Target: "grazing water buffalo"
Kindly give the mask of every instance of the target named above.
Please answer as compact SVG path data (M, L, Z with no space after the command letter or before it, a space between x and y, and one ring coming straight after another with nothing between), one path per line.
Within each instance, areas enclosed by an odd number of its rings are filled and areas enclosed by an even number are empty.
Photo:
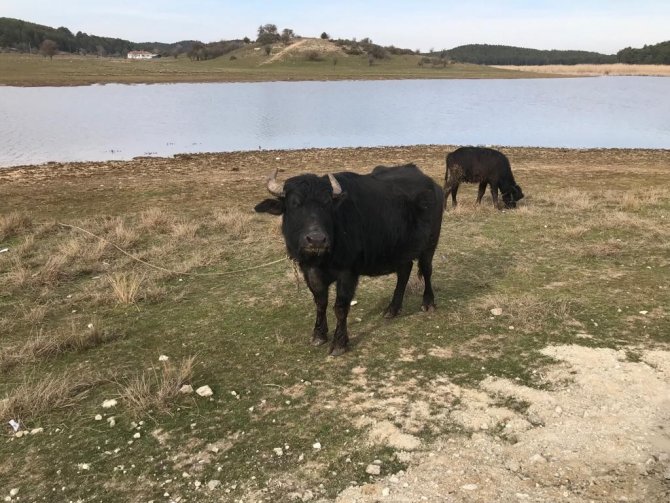
M306 174L290 178L282 184L276 180L277 171L268 179L268 191L276 197L259 202L254 211L282 215L282 231L289 256L298 263L316 304L316 320L312 337L312 345L320 345L328 341L327 309L329 286L336 281L336 296L334 307L337 323L330 349L330 355L337 356L345 352L348 344L347 317L360 275L375 276L397 273L397 283L392 299L385 312L385 317L394 317L399 313L414 259L418 259L419 274L425 281L422 309L426 311L435 309L433 289L431 285L432 261L439 238L443 208L443 196L441 188L413 164L394 167L378 166L368 175L344 172L322 176Z
M498 191L501 191L504 204L506 208L516 208L516 202L524 197L521 187L515 183L508 158L502 153L494 149L481 147L461 147L447 155L444 191L445 195L445 209L448 196L451 193L453 206L457 205L456 196L460 182L479 183L477 203L480 203L486 189L487 183L490 187L494 207L498 208Z

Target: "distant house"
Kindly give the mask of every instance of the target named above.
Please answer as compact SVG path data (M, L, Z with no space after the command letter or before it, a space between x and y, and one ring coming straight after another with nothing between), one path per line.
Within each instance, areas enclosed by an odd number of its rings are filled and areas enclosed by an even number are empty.
M129 51L127 54L127 58L130 59L151 59L156 57L159 55L146 51Z

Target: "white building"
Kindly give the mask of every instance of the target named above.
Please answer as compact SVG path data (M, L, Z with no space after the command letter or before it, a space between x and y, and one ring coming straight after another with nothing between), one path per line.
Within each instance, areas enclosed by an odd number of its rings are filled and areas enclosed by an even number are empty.
M151 59L157 56L156 54L146 51L129 51L127 54L127 58L130 59Z

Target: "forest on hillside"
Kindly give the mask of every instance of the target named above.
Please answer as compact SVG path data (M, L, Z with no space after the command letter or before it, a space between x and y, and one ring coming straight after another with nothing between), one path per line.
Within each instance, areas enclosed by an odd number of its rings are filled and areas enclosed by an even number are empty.
M194 60L212 59L221 56L252 42L247 36L242 40L223 40L216 42L205 43L195 40L188 40L171 43L157 42L137 42L116 38L91 35L80 31L73 33L66 27L54 28L16 19L0 17L0 49L35 54L46 40L50 40L55 52L124 57L130 50L147 50L163 56L177 56L184 53ZM613 55L573 50L542 50L500 45L476 44L465 45L442 51L432 51L427 55L443 61L489 65L523 65L627 63L636 64L670 64L670 41L637 49L628 47ZM320 38L327 38L351 55L367 54L371 58L382 59L390 55L419 53L413 50L375 44L369 38L355 39L333 39L324 31ZM274 24L259 25L256 43L262 45L281 42L286 44L298 36L292 30L287 28L280 32Z

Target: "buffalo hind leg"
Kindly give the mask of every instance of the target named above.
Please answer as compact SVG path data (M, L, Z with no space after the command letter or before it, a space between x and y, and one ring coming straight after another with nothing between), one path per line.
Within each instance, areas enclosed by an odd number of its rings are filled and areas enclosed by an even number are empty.
M347 350L349 338L348 336L347 319L351 302L355 293L358 280L358 276L349 272L339 274L336 285L336 298L334 307L337 323L330 349L329 355L335 357L343 354Z
M480 204L485 192L487 184L487 182L481 182L479 185L478 193L476 202L478 203L476 204Z
M456 196L459 187L459 183L450 180L445 182L444 189L444 210L446 211L449 196L451 193L452 201L452 206L454 207L457 205Z
M403 301L405 290L412 270L413 262L411 260L400 267L397 272L397 282L392 299L389 305L386 309L384 315L385 318L392 318L397 316L401 309Z
M424 291L422 305L422 310L428 312L433 312L436 308L434 300L434 293L432 287L432 262L435 250L431 249L422 253L418 260L419 274L424 278Z

